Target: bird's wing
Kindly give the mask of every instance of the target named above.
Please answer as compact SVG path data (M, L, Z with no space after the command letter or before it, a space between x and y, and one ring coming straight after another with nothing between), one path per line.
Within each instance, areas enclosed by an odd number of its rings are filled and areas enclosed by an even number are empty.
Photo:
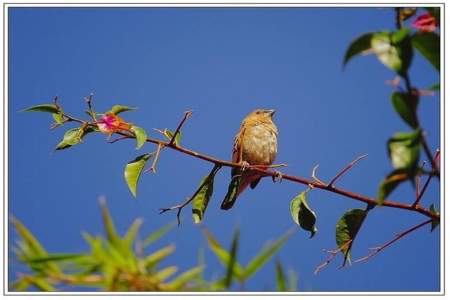
M241 126L238 132L235 136L234 141L232 152L232 162L238 163L242 162L242 153L243 149L242 146L242 142L245 130L246 129L242 126ZM236 175L240 169L241 168L232 168L232 176Z

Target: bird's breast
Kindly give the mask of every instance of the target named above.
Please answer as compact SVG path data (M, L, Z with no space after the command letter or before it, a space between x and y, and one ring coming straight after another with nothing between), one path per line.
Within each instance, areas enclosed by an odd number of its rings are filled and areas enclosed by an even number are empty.
M274 161L277 150L277 137L275 132L267 127L267 125L258 125L252 126L246 129L243 139L242 159L252 165L256 164L269 165Z

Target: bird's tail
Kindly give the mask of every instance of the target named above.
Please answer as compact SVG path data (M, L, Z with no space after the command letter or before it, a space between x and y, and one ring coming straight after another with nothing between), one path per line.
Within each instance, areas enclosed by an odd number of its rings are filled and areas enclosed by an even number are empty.
M251 182L259 177L258 175L254 176L249 176L248 174L244 175L240 174L242 175L235 175L232 179L229 185L227 193L221 205L221 209L226 210L230 209L234 204L238 196L249 186Z

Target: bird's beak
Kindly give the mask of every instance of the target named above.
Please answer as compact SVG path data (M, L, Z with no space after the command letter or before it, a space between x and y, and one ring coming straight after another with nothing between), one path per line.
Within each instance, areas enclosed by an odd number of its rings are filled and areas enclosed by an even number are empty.
M269 113L271 117L275 114L275 110L273 109L269 110L267 110L267 113Z

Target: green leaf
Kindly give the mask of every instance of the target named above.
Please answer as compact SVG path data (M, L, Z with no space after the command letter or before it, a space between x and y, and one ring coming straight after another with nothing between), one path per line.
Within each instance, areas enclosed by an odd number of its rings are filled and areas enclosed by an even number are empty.
M276 273L276 285L277 291L282 292L287 291L286 286L286 280L284 272L280 261L277 258L276 263L275 269Z
M317 231L317 229L315 225L316 221L316 216L314 212L309 207L306 202L306 195L309 189L302 192L292 199L290 205L290 209L291 215L295 223L305 230L311 232L310 239L314 236Z
M175 227L176 223L175 221L172 222L165 225L159 229L153 232L145 239L143 243L144 247L145 247L153 243L164 235L169 231Z
M199 185L200 187L209 177L209 180L201 189L197 194L192 201L192 214L193 220L196 224L200 223L203 218L205 212L211 197L213 193L214 177L213 175L210 179L210 176L205 176L201 181Z
M154 278L158 281L164 281L175 273L177 272L178 268L175 266L169 266L159 271L151 276Z
M169 245L167 246L162 248L146 256L143 261L145 266L150 268L153 267L169 255L175 251L175 246L173 245Z
M48 292L56 291L56 289L48 282L44 279L45 278L35 276L31 277L32 276L28 277L28 280L30 284L35 286L38 290Z
M52 116L56 124L61 125L63 124L63 112L61 111L57 113L52 113Z
M42 105L38 105L27 108L22 110L22 112L44 112L51 113L55 114L59 112L59 110L57 106L53 104L40 104Z
M412 37L412 44L415 49L439 72L440 68L440 36L433 32L416 32Z
M132 126L130 130L133 132L136 138L136 149L140 149L144 144L146 142L147 136L147 135L144 129L141 128L136 126Z
M410 95L407 93L394 92L391 96L391 102L393 106L396 111L404 121L414 129L418 128L417 109L419 98L415 95Z
M388 153L392 164L395 169L400 169L405 170L412 171L416 169L419 158L420 152L420 137L421 133L419 129L412 132L404 133L400 132L395 134L389 139L387 143Z
M120 237L117 233L112 219L107 206L106 201L103 197L99 199L99 203L101 208L101 212L103 224L103 228L108 241L109 241L113 244L119 243L117 242L120 241Z
M382 64L401 75L405 75L411 63L413 54L411 43L411 39L408 33L408 29L404 28L392 33L382 32L373 34L371 41L371 47L373 51Z
M28 288L30 284L28 278L28 276L23 276L17 280L11 285L11 289L17 291L24 291Z
M239 231L235 229L232 240L232 244L229 252L230 254L230 258L227 265L226 270L225 282L224 283L226 288L230 287L232 283L234 266L235 266L237 259L237 252L239 240Z
M235 201L236 201L237 195L241 180L241 175L236 175L234 176L233 176L228 187L227 193L221 205L221 209L229 209L233 206Z
M32 263L41 263L55 261L68 261L76 259L78 259L84 256L85 255L79 254L50 254L50 255L39 257L37 257L30 259L31 264Z
M288 272L288 291L296 291L297 289L297 285L298 277L296 273L291 269L289 269Z
M336 225L336 242L338 247L344 255L345 260L350 259L350 251L351 247L362 224L364 220L367 215L367 211L362 209L351 209L344 213L342 217L339 220Z
M11 221L17 233L21 238L28 246L33 256L47 256L47 253L43 247L29 230L17 219L13 217Z
M136 197L136 195L137 183L142 172L147 161L150 157L151 155L150 153L146 153L137 157L132 161L129 162L126 166L124 172L124 177L128 187L133 196Z
M127 107L129 106L118 105L114 105L111 109L111 110L106 113L111 113L117 115L123 112L135 110L138 108Z
M403 170L394 170L381 181L378 188L377 196L377 200L378 204L382 204L385 199L390 195L390 193L394 191L397 186L401 183L405 181L409 178L409 175Z
M178 290L184 287L185 284L192 280L196 278L200 275L204 268L203 266L199 266L192 268L182 273L175 278L170 282L167 284L170 289L174 290Z
M354 40L350 43L349 47L348 47L344 56L343 66L345 66L351 58L371 48L371 43L372 37L374 33L365 33Z
M85 132L83 127L76 127L78 128L73 128L65 132L63 139L56 147L55 150L62 150L68 148L77 144L81 142Z
M138 231L140 227L143 223L143 220L139 218L137 219L135 219L128 229L123 238L123 240L126 245L126 246L130 247L135 239Z
M223 249L220 245L209 232L205 229L203 229L203 234L204 234L207 241L209 247L216 256L221 264L225 267L227 267L230 261L231 257L230 253ZM233 270L233 275L239 280L243 279L244 270L243 269L237 261L234 265Z
M432 220L431 227L431 233L440 223L440 218L436 220L434 219ZM429 208L429 209L434 215L438 216L440 215L439 212L437 212L434 206L434 204L431 204Z
M252 276L255 272L263 266L265 262L273 256L281 247L287 240L293 232L292 230L289 230L274 242L265 247L259 251L257 255L248 263L245 269L244 278L248 278Z
M181 132L179 131L176 136L174 140L174 144L177 146L181 145L180 144L181 136ZM171 140L173 136L173 132L167 129L164 130L164 135L169 139L167 140Z

